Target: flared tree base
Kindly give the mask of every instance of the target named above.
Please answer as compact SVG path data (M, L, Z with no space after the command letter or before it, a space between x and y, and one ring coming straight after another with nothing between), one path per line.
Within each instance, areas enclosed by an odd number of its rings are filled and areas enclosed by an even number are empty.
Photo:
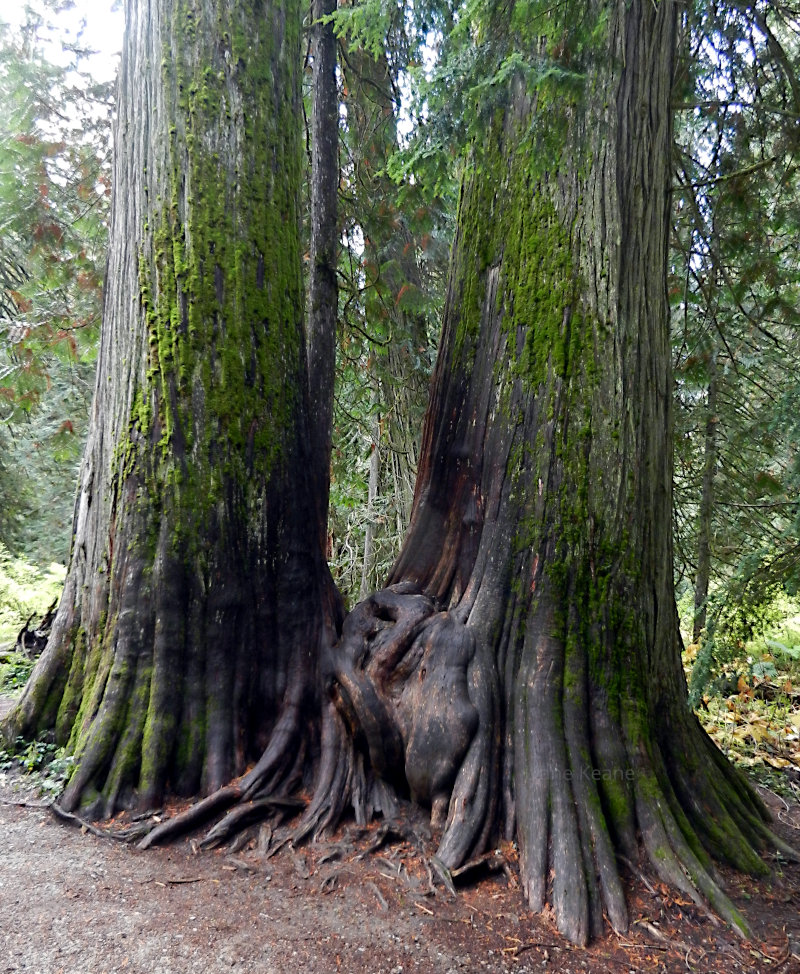
M356 607L346 621L328 680L316 783L310 803L285 835L294 842L330 833L350 811L362 825L377 815L394 822L409 803L426 808L438 843L437 860L452 872L502 837L519 841L521 880L527 900L537 913L551 904L560 933L579 945L602 933L604 915L617 932L628 927L623 875L633 869L654 875L746 936L747 925L724 891L714 859L756 876L768 873L763 852L795 860L798 855L769 829L767 811L741 774L729 764L682 703L655 720L634 703L611 712L606 691L563 692L563 646L550 636L539 636L536 655L518 681L520 698L507 735L501 734L497 675L477 650L470 629L448 613L437 611L432 600L401 585L384 590ZM286 767L292 736L275 735L262 760L244 777L155 828L139 844L142 849L213 821L200 846L215 846L290 803L285 776L275 776L276 769ZM511 800L502 798L501 770L511 759L514 769Z

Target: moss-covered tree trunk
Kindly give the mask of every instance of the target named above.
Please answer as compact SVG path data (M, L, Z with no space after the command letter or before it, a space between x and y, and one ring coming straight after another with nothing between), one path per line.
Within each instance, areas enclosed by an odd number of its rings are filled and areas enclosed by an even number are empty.
M644 861L659 877L743 925L717 884L712 856L753 872L765 869L756 851L771 842L760 802L706 736L687 706L672 576L671 507L671 388L666 273L671 141L670 96L677 5L671 0L589 0L557 6L545 2L529 30L544 69L534 93L517 80L463 183L442 341L424 433L411 527L386 589L357 606L345 621L329 689L342 730L338 777L324 778L312 810L321 823L337 807L339 781L360 817L390 809L397 793L429 806L441 836L438 858L453 868L501 835L518 840L524 893L536 911L551 903L560 930L581 944L601 928L604 914L618 931L628 925L619 864Z
M312 497L299 231L299 192L302 164L299 98L302 6L290 0L128 0L115 138L114 195L103 330L90 434L81 471L70 568L52 636L20 703L4 728L8 738L54 729L56 741L72 749L78 762L61 802L109 814L122 804L157 804L166 789L185 794L213 791L261 757L250 787L288 783L317 745L318 731L301 715L317 698L319 653L336 613L334 592L322 556L321 506Z

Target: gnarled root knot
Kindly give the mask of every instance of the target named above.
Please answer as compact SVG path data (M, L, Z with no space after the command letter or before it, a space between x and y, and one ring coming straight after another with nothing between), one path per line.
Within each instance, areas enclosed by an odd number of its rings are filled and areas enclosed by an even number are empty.
M496 677L491 659L480 652L472 632L446 612L439 612L429 598L394 585L359 604L347 617L334 658L330 682L332 698L354 741L366 749L372 770L399 791L408 791L412 800L431 807L432 826L444 829L439 855L448 866L455 867L479 847L486 833L496 790L485 777L494 774L496 743L492 738L497 701Z

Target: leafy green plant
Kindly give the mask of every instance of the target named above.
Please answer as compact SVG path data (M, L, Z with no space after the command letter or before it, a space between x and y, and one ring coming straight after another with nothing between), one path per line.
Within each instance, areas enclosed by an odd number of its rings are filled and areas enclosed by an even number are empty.
M26 741L19 736L11 749L0 748L0 772L19 771L34 783L42 793L55 796L62 790L72 771L74 760L64 749L47 740Z
M22 689L27 681L33 668L34 661L20 653L12 652L0 653L0 694L13 694Z
M74 765L74 758L62 749L58 749L50 760L42 770L40 775L39 786L42 792L56 796L62 791L72 772Z
M765 645L774 655L787 660L800 661L800 637L795 644L788 645L775 639L770 639L766 638L764 641Z
M17 744L20 749L16 756L18 762L24 770L29 773L39 771L51 761L55 755L55 744L43 741L24 742L22 738L17 738Z
M42 616L50 604L59 597L65 573L64 567L53 563L43 570L22 558L13 556L0 541L0 643L13 641L29 616Z
M776 672L786 672L788 678L800 652L800 635L793 627L800 607L777 579L773 566L765 561L756 566L745 565L734 575L715 587L708 599L708 620L705 632L699 643L691 646L686 660L689 665L690 706L696 707L704 694L725 691L742 675L763 679L776 678L767 667L760 673L762 663L777 664ZM688 602L685 597L681 602L682 624L686 633L690 624L687 616Z

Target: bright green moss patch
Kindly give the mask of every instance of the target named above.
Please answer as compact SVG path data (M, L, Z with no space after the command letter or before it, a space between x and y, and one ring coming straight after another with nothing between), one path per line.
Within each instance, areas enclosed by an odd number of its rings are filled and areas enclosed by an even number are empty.
M503 268L504 288L508 303L503 325L513 339L521 333L523 338L515 369L529 388L536 389L546 381L548 366L560 377L565 377L568 363L568 327L576 298L576 285L569 238L545 192L538 189L527 174L523 173L513 177L512 201Z

